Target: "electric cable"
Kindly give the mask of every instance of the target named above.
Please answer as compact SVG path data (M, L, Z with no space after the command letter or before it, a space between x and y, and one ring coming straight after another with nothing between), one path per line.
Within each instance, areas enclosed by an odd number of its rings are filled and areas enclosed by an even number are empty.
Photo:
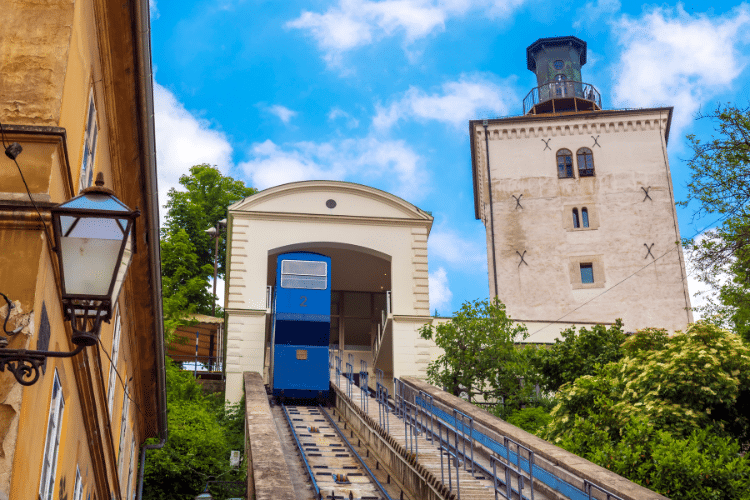
M642 271L660 259L680 248L680 245L675 244L675 246L650 262L623 279L611 287L603 291L577 307L567 312L559 318L548 323L529 335L532 336L540 332L555 323L559 322L564 318L610 291ZM733 214L742 207L738 205L735 209L712 222L693 234L689 239L692 239L699 235L709 228L724 220ZM685 281L693 272L687 272L680 282Z
M33 198L20 166L16 159L20 151L16 152L10 151L14 143L9 146L6 142L5 133L2 123L0 121L0 136L2 140L3 147L5 150L6 156L14 162L18 170L30 201L37 213L44 227L45 236L49 239L49 233L48 228Z

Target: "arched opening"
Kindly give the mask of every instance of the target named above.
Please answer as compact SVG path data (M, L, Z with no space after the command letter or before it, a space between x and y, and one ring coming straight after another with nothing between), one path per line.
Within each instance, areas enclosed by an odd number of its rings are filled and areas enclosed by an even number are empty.
M569 149L559 149L556 155L557 160L558 176L560 178L573 178L574 176L573 170L572 153Z
M577 207L572 210L573 224L573 228L580 228L580 226L579 215Z
M585 148L580 148L577 152L577 156L579 171L579 177L585 177L594 176L594 170L593 153L591 149L583 147Z
M584 228L588 228L589 226L589 216L588 211L586 207L583 207L581 213L582 223L582 227Z
M354 356L366 360L370 357L379 326L382 328L383 316L390 312L389 304L391 285L391 256L369 248L337 242L307 242L276 248L268 251L267 286L271 287L275 286L277 258L279 254L295 251L313 252L331 257L331 301L330 344L332 348L348 352L356 352ZM267 325L267 341L270 342L270 325Z

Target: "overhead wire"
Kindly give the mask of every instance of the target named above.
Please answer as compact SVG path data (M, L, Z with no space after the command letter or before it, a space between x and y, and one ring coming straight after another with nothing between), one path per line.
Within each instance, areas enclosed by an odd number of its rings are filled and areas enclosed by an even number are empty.
M680 245L676 245L658 257L653 258L653 260L609 288L605 290L573 309L567 312L555 320L549 322L531 334L532 336L540 332L555 323L559 322L566 317L593 301L602 296L626 281L630 279L660 259L680 248ZM708 229L716 225L735 213L741 206L738 205L736 208L694 233L690 238L690 240L701 234ZM688 271L679 282L685 281L692 273Z

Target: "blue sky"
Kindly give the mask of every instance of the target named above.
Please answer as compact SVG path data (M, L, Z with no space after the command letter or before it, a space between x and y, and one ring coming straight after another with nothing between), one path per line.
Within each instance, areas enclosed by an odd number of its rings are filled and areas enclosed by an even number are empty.
M750 4L718 1L623 5L617 0L599 0L587 3L532 0L380 0L293 1L189 0L180 2L152 1L152 29L158 164L161 202L191 165L207 162L261 190L285 182L313 179L336 179L366 184L397 194L435 216L429 247L431 309L445 315L457 309L464 300L488 297L485 229L474 217L468 127L468 120L522 114L522 99L535 84L535 76L526 69L525 48L540 37L575 35L588 42L588 63L582 68L583 80L599 88L605 108L675 106L669 148L676 200L685 199L688 173L685 161L690 155L685 134L710 135L710 123L695 120L696 112L713 110L720 101L750 105ZM678 211L682 236L692 236L711 224L712 218L693 220L691 207ZM691 293L699 287L690 279Z

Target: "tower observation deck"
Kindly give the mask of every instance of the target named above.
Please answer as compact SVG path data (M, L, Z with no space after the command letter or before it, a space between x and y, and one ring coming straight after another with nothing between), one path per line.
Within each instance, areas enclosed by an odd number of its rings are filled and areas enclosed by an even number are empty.
M581 67L586 63L587 47L586 42L574 36L540 38L527 48L527 68L536 74L538 86L532 89L523 100L523 114L539 114L598 110L602 109L600 92L592 85L583 82L581 76Z

